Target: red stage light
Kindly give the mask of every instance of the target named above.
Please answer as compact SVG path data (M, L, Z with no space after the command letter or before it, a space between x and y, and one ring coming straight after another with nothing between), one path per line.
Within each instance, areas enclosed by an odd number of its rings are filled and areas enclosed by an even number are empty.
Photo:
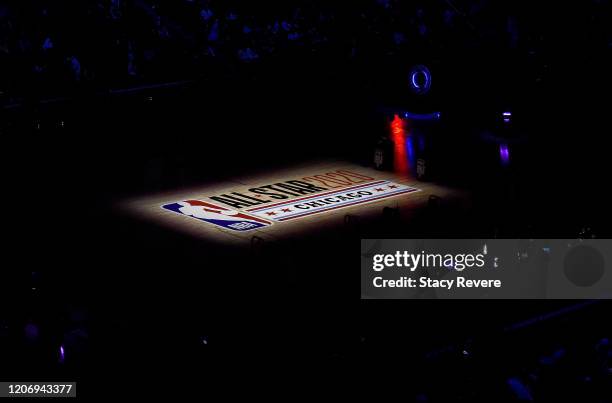
M404 122L396 113L392 122L391 123L391 138L394 148L394 172L401 174L408 174L409 170L409 164L406 146L406 131Z

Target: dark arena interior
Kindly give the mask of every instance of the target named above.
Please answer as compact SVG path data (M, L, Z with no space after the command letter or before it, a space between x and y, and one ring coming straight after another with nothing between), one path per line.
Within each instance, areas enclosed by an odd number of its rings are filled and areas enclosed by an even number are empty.
M360 297L359 247L361 239L610 239L610 74L612 70L612 3L608 0L519 2L483 0L236 1L232 0L4 0L0 5L0 131L2 138L5 261L0 279L0 382L75 381L82 400L124 397L213 398L218 394L279 395L291 401L304 392L326 397L330 386L348 399L351 394L416 402L535 401L612 402L610 302L606 299L377 299ZM235 223L185 215L183 208L197 208L219 217L240 210ZM296 216L282 201L290 195L304 201L298 208L323 209L323 214ZM347 198L368 197L367 185L387 186L394 196L375 198L361 205ZM343 208L308 202L309 194L324 191L326 203L347 203ZM358 189L337 200L337 188Z

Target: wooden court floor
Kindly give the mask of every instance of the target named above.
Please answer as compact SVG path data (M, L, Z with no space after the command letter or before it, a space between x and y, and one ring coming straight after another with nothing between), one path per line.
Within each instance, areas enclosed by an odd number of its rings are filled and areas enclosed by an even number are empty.
M342 224L346 215L366 216L380 213L384 207L407 209L415 209L425 206L431 194L444 198L450 196L462 198L462 191L426 182L420 182L408 174L400 175L392 172L382 171L344 161L325 160L279 169L262 174L244 174L227 181L214 182L135 198L125 201L118 207L130 215L164 227L171 231L177 231L207 240L237 245L249 245L253 236L269 241L298 236L305 233L318 230L326 225ZM227 194L249 194L249 189L294 180L305 180L319 185L333 187L333 191L340 191L351 186L386 181L415 188L417 191L387 197L365 203L355 204L281 222L274 222L270 225L247 231L236 231L211 224L187 215L181 215L163 208L165 204L187 200L199 200L217 203L209 197ZM297 195L289 197L289 201L301 198ZM244 211L248 209L240 206L235 210Z

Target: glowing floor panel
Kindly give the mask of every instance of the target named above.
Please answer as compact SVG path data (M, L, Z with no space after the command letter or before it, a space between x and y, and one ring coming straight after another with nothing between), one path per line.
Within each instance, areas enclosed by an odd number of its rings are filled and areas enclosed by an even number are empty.
M383 207L402 207L415 208L425 203L432 193L442 197L453 191L430 183L418 182L407 175L400 173L384 172L350 163L335 161L324 161L247 177L240 177L228 182L214 183L130 200L122 205L129 213L178 231L201 237L224 242L247 242L255 235L264 239L293 235L318 228L324 223L341 222L347 214L356 215L380 214Z

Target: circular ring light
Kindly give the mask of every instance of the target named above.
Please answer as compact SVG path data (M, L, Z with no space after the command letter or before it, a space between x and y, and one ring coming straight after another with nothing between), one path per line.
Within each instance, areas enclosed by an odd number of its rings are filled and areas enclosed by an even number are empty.
M423 94L427 93L430 89L431 85L431 74L429 70L426 66L422 65L417 65L411 70L410 75L410 89L417 94Z

